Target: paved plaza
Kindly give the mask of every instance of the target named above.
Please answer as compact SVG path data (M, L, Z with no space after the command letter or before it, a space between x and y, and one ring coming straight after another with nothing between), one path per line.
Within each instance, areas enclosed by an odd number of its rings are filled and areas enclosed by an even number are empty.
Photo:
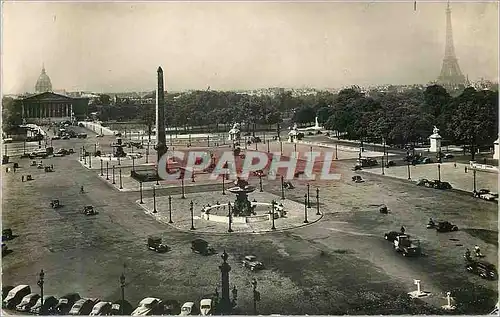
M201 209L209 204L213 207L218 202L222 204L234 203L235 195L228 192L223 196L221 191L212 192L210 191L191 195L183 200L181 195L172 195L172 226L180 230L189 231L191 227L190 202L193 202L194 225L196 232L205 233L222 233L227 234L228 226L227 222L224 223L207 220L201 218ZM317 215L316 207L311 197L311 208L307 208L307 223L304 223L305 219L305 212L304 203L298 203L294 201L285 199L281 201L280 196L258 191L249 194L249 200L253 201L269 203L273 200L283 205L286 215L281 218L275 219L275 226L276 230L272 230L272 220L266 220L255 222L250 222L245 224L237 223L232 223L232 228L235 233L259 233L279 231L295 228L314 223L321 218L321 214ZM159 221L163 223L169 223L170 219L169 208L169 198L166 196L156 198L156 207L157 213L153 213L154 209L154 202L153 198L143 199L144 204L140 204L145 211ZM214 214L227 216L228 208L225 206L217 209ZM262 215L270 212L270 208L263 210L259 208L256 215Z

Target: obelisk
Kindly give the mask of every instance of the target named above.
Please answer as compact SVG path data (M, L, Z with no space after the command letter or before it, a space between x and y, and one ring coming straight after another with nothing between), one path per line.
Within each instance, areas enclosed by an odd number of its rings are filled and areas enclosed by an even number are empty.
M164 107L165 109L164 94L164 90L163 71L161 67L158 67L157 74L157 80L156 103L156 144L155 149L157 153L157 165L162 156L167 152L166 140L165 129L165 114Z

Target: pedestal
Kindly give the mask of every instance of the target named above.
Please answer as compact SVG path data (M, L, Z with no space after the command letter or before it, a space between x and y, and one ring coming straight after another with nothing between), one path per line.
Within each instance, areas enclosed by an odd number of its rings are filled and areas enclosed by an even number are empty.
M430 141L430 145L429 152L433 153L437 153L441 151L441 141L442 137L441 136L437 134L434 134L429 137Z

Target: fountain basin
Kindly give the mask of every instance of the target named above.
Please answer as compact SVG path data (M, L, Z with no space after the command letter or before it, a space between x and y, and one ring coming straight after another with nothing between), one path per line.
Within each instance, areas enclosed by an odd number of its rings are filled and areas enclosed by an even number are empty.
M260 202L250 202L252 207L256 207L257 210L265 209L264 213L255 215L236 217L235 216L231 217L232 223L238 223L242 224L255 222L272 221L272 215L270 212L272 203ZM200 217L203 220L225 223L229 224L229 216L227 215L213 214L209 211L216 210L220 213L227 212L228 206L230 204L221 204L210 206L203 207ZM274 218L276 219L284 216L285 213L283 205L275 205L274 214ZM219 211L220 208L224 208L227 209L223 211Z

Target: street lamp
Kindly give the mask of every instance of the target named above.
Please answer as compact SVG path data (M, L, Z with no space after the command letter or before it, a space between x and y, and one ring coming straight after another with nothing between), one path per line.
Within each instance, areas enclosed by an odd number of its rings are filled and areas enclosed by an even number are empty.
M120 313L122 315L124 315L124 301L125 303L124 297L125 281L125 277L123 272L120 277L121 296Z
M149 144L150 146L149 142L148 142L146 150L146 163L148 163L149 151Z
M280 142L280 152L282 156L283 154L283 144L281 140Z
M336 142L335 147L335 160L338 160L338 151L337 146L338 146Z
M317 188L316 191L316 207L317 211L316 215L322 215L320 214L319 201L319 188Z
M268 140L270 139L266 140L267 144L267 152L270 153L270 140Z
M253 278L251 284L252 282L253 290L253 309L254 315L257 315L257 302L260 301L260 292L257 291L257 282L255 278Z
M225 180L226 176L224 175L223 174L222 181L222 195L226 195L225 190Z
M311 208L310 199L310 185L308 182L307 187L307 208Z
M44 277L45 273L44 273L43 269L42 269L39 274L39 279L37 283L37 284L40 288L41 298L41 306L43 309L43 305L44 287Z
M122 171L120 166L119 171L119 175L120 189L123 189L122 182Z
M140 204L141 204L145 203L143 201L143 184L141 180L140 183Z
M173 223L172 218L172 198L169 194L168 200L169 208L169 222L170 224Z
M476 171L477 170L473 169L473 193L476 193Z
M259 180L260 192L263 192L262 177L262 176L259 172Z
M440 164L437 165L438 171L438 181L441 182L441 174L440 170L441 168Z
M304 195L304 223L308 223L309 222L307 218L307 195L308 194Z
M100 159L100 164L101 178L103 175L103 161L104 160Z
M381 164L382 162L381 166L382 170L382 175L385 175L384 170L384 154L382 157L382 161Z
M232 222L232 214L231 205L232 204L228 203L228 231L229 233L233 232L233 230L231 226Z
M106 180L109 180L109 162L110 161L106 162Z
M157 213L156 204L156 187L157 186L153 185L153 204L154 206L153 213Z
M112 168L112 184L116 184L115 179L115 165L113 165Z
M134 172L135 170L135 157L132 157L132 163L133 165L132 166Z
M272 225L272 230L276 230L275 223L275 219L274 215L275 209L275 203L276 203L273 199L271 203L271 209L272 207L271 211Z
M183 199L187 198L185 196L184 181L184 177L182 175L181 180L181 198Z
M411 180L410 166L410 162L408 160L407 166L408 176L408 180Z
M281 197L282 195L281 199L285 199L284 188L284 178L285 177L281 176L281 195L282 193Z
M195 230L194 223L194 216L193 211L194 213L193 201L191 201L190 204L191 221L191 226L190 230Z

